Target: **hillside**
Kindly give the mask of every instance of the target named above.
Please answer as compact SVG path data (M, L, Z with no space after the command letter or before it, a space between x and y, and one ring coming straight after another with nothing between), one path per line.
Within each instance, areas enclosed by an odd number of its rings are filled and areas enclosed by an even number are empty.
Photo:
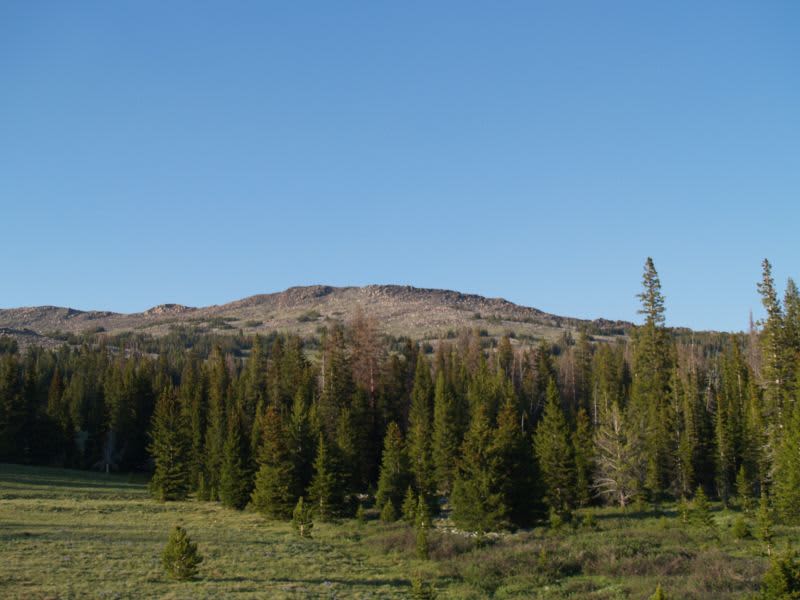
M466 327L483 329L490 337L512 332L521 339L556 338L565 332L587 327L596 335L610 336L622 334L631 323L601 319L590 321L549 314L537 309L518 305L501 298L491 298L448 290L415 288L410 286L376 285L361 287L336 287L317 285L290 288L282 292L256 295L225 304L198 308L174 304L162 304L140 313L125 314L106 311L86 311L54 306L29 307L0 310L0 335L10 335L22 345L35 344L49 345L58 342L59 334L137 331L159 336L180 325L190 326L201 332L237 333L240 329L246 334L275 331L290 332L305 336L312 335L319 327L334 323L351 321L360 307L364 315L375 319L381 331L387 334L410 336L419 339L434 339Z

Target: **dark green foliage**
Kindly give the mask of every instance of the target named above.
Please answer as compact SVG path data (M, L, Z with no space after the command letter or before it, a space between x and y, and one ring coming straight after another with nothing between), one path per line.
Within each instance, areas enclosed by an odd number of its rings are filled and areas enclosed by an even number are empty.
M380 518L382 522L389 523L393 522L397 520L397 512L393 503L391 499L388 499L384 504L380 514Z
M732 533L736 539L747 539L753 536L749 525L746 518L741 515L734 520L732 528Z
M507 527L507 508L503 502L503 496L497 485L498 460L493 450L493 435L485 408L479 404L475 409L470 427L462 447L462 457L451 498L453 508L452 517L457 526L464 529L480 532L491 531Z
M692 512L691 516L693 521L698 525L707 529L713 529L715 526L714 519L708 499L702 487L698 485L692 505Z
M435 600L437 597L436 591L432 583L424 580L420 573L411 578L411 597L415 600Z
M304 498L301 496L298 500L296 505L292 513L292 526L301 538L309 538L312 536L313 522L313 510L304 502Z
M314 474L308 490L309 499L313 505L314 515L322 521L328 521L344 512L345 500L341 481L335 461L330 455L324 436L320 434L316 458L314 464Z
M428 503L424 497L420 495L417 507L415 524L416 540L416 546L417 558L424 560L428 560L430 551L429 542L429 536L428 532L431 527L431 517Z
M545 486L545 499L549 507L563 516L568 515L575 508L575 490L576 484L574 456L567 421L561 408L559 395L554 381L551 379L547 389L547 402L542 419L537 428L534 437L534 447L542 479Z
M293 491L294 469L286 446L285 433L281 418L276 407L272 404L267 410L262 421L261 445L258 456L258 469L251 498L252 506L265 517L280 519L286 518L290 515L295 498Z
M401 511L403 520L412 525L416 520L416 515L417 499L411 486L408 486L404 498Z
M452 488L460 442L458 405L450 385L445 378L445 374L442 369L437 376L434 397L432 452L435 472L435 478L439 489L448 494Z
M741 509L748 513L752 511L753 507L752 486L747 477L747 473L743 464L739 469L736 479L736 490L739 503Z
M757 521L757 537L765 544L767 553L771 554L773 539L774 541L773 512L768 496L763 491L760 499L759 506L756 517Z
M575 419L575 430L572 436L572 442L575 460L576 476L576 502L581 506L587 506L591 501L592 495L591 490L593 486L592 476L595 470L593 433L588 415L585 409L580 408Z
M411 471L414 477L416 489L421 493L432 498L435 494L436 489L432 451L432 412L433 386L431 381L430 368L428 361L423 354L419 352L418 356L409 415L408 440L408 453Z
M197 577L199 564L204 560L198 552L197 544L192 542L184 528L175 525L170 535L167 544L162 553L162 565L169 576L174 579L181 580L190 580Z
M188 496L191 483L190 442L186 420L179 405L174 389L168 386L162 393L153 413L151 433L151 443L148 449L154 461L154 472L150 484L151 491L156 499L163 501L183 500Z
M392 422L388 427L384 442L380 474L376 496L376 502L378 506L385 506L390 500L395 507L401 506L404 492L409 485L411 479L407 457L401 432L396 423Z
M520 413L514 400L509 397L500 410L490 452L496 460L494 479L496 488L506 509L508 522L511 527L526 527L531 525L535 516L541 509L541 496L535 481L535 463L530 442L522 432L520 425Z
M773 495L775 507L783 520L793 523L800 522L800 400L794 402L780 442L775 460L775 469Z
M764 576L760 596L761 600L787 600L800 599L800 557L796 551L788 550L772 557L769 568Z
M249 445L243 436L241 420L237 410L231 410L228 419L228 431L223 447L223 459L221 467L219 490L219 497L223 505L236 509L243 509L247 503L251 492L250 473L247 467Z

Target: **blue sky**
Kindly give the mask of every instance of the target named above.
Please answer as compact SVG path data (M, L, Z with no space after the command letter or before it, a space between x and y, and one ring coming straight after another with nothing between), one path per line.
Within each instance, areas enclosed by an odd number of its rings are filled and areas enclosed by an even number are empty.
M49 304L134 312L162 302L205 305L304 284L400 283L481 293L571 316L635 319L642 264L652 254L665 288L668 324L735 330L746 328L749 309L761 314L755 287L762 257L770 257L781 285L788 275L800 276L800 2L741 2L693 2L12 2L0 3L0 227L4 250L0 264L0 307Z

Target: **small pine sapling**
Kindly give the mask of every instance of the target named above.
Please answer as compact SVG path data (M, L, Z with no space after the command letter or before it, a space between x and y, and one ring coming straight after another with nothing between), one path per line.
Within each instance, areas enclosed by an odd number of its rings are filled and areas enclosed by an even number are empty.
M313 526L312 509L304 503L304 498L300 497L295 508L294 509L292 517L292 525L301 538L311 538L311 533Z
M179 526L175 526L170 535L167 544L162 553L162 563L169 576L178 580L190 580L196 578L198 571L198 565L204 560L198 553L197 544L191 541L185 529Z

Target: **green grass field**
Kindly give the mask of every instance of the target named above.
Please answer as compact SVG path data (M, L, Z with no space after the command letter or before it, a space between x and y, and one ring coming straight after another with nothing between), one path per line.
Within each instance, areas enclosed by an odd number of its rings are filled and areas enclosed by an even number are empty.
M737 512L717 511L715 532L687 526L669 509L661 515L626 514L610 509L595 511L595 527L566 528L556 532L543 528L507 535L476 548L472 539L438 530L431 538L431 561L416 560L414 531L402 524L385 525L373 519L362 525L355 521L315 525L313 540L299 539L287 523L267 522L254 513L232 511L211 503L191 502L160 504L148 498L146 483L123 476L0 464L0 598L410 598L412 577L418 575L435 585L439 598L648 598L659 581L673 599L746 598L756 592L767 564L763 544L754 539L736 539L730 529ZM182 524L197 543L204 558L197 582L174 582L164 576L159 557L172 525ZM778 548L798 535L798 529L776 527Z

